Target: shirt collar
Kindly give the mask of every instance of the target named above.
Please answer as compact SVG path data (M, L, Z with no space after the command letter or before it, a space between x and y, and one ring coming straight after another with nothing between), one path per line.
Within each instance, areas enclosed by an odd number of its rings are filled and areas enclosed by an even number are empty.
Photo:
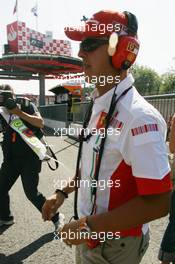
M110 105L113 93L116 86L114 86L114 87L104 94L102 96L98 97L98 90L96 89L93 91L92 96L92 97L95 102L93 103L102 109L102 111L108 112L109 110ZM134 78L133 78L132 74L128 74L126 78L124 79L118 84L115 92L117 97L116 98L116 99L127 89L131 86L132 86L134 82Z
M128 74L126 78L121 81L118 85L115 94L116 92L117 98L127 89L131 86L133 85L134 81L134 79L131 73L129 74Z

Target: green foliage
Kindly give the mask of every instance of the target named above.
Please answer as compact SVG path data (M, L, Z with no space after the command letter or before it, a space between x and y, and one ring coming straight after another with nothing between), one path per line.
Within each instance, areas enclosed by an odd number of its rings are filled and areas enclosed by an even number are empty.
M162 80L161 93L165 94L168 93L175 93L175 71L171 71L169 72L168 72L162 75Z
M150 68L142 66L135 65L132 69L131 71L135 79L135 83L134 84L136 87L140 94L144 95L159 94L160 89L162 81L161 82L161 77L153 70Z
M155 71L152 69L148 67L136 65L132 67L131 72L134 76L135 82L134 84L140 94L145 95L155 95L169 93L175 93L175 70L172 70L162 75L160 75ZM92 86L84 87L83 90L83 95L90 94L93 90L94 89L94 85L90 85Z
M85 97L86 94L90 95L94 89L94 85L86 87L83 88L83 94Z

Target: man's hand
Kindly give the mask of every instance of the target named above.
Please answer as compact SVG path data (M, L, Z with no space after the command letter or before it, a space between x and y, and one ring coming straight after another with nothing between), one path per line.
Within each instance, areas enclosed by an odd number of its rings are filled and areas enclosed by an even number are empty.
M31 115L27 113L22 111L17 105L15 108L11 109L7 109L9 113L9 114L13 114L18 116L22 119L26 121L32 125L39 128L43 128L44 126L44 122L39 112L35 112L37 113Z
M14 107L16 108L11 109L7 109L9 113L9 114L13 114L19 116L20 116L21 112L22 112L18 106Z
M45 202L42 208L42 217L44 221L48 220L52 220L50 219L56 214L57 210L63 203L65 198L63 194L61 192L57 192L59 193L56 193L49 197Z
M79 228L79 221L73 221L69 223L64 225L63 229L59 232L60 239L66 244L70 246L71 245L77 245L82 244L87 242L87 238L86 238L80 233Z

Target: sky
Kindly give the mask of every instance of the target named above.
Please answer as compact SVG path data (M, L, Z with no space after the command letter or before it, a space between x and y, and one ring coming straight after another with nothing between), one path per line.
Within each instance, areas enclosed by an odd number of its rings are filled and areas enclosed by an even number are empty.
M175 4L174 0L101 0L73 0L75 1L69 0L18 0L18 20L26 23L26 26L32 29L36 29L36 19L30 10L37 2L38 6L38 16L37 23L39 32L44 33L48 30L53 31L53 38L58 39L67 39L64 33L64 27L69 25L78 26L83 16L84 15L89 18L95 13L103 9L122 11L129 11L133 13L137 16L139 24L138 36L141 44L139 54L137 60L137 64L149 67L153 69L160 74L162 74L172 69L175 69L175 23L174 18ZM17 15L13 13L16 0L0 0L0 53L1 55L3 45L7 43L6 25L17 20ZM0 80L0 84L4 83L8 83L13 86L16 93L20 93L29 92L38 93L39 89L39 81L16 81ZM56 81L46 80L46 91L59 83ZM78 42L71 42L73 51L73 56L77 57L78 47Z

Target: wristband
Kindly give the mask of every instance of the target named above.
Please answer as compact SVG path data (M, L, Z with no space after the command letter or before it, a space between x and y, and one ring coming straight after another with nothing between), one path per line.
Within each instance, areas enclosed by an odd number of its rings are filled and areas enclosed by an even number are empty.
M66 198L68 198L68 194L62 190L61 189L57 189L56 188L55 193L61 192L64 196Z

